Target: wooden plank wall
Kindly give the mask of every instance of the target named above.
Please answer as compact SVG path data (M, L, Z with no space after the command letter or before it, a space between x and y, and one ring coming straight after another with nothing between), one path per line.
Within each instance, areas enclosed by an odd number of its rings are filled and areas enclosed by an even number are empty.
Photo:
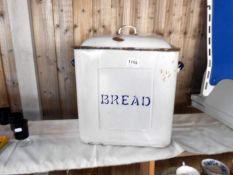
M7 8L7 0L0 0L0 52L2 60L3 71L5 76L5 82L0 80L0 84L1 88L5 86L6 84L6 91L8 92L9 102L3 101L7 98L0 97L1 104L8 104L8 102L10 106L12 111L21 111L21 104L19 90L16 71L14 56L14 52L12 42L12 37L10 32L10 28L9 19ZM6 94L6 92L3 93Z
M190 93L199 92L206 61L206 36L205 32L206 16L206 0L31 0L32 23L34 34L34 38L36 53L36 59L38 74L41 99L44 118L48 119L61 118L76 118L77 114L76 101L76 90L74 69L70 63L73 58L73 46L78 46L86 39L93 36L106 35L114 35L118 28L124 24L136 26L140 35L153 35L157 34L161 35L172 44L181 49L180 58L185 64L185 69L179 74L178 78L176 100L176 105L189 105ZM17 78L14 60L14 51L12 48L11 34L9 28L8 13L6 9L7 0L0 0L0 47L2 58L2 63L6 82L0 81L1 88L6 84L6 88L9 95L9 101L10 105L13 110L21 110L20 103L20 95L18 89Z
M8 100L8 96L5 81L6 83L5 78L4 72L2 64L2 58L0 54L0 82L2 82L0 88L0 98L1 98L0 102L0 106L5 107L7 107L9 105Z

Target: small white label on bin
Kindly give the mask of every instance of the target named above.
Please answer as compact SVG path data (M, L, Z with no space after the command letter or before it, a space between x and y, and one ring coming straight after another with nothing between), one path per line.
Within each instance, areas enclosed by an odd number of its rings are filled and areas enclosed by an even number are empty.
M129 58L127 61L127 66L130 67L139 67L139 60L133 58Z
M22 132L22 128L15 128L14 132L15 131L17 133Z

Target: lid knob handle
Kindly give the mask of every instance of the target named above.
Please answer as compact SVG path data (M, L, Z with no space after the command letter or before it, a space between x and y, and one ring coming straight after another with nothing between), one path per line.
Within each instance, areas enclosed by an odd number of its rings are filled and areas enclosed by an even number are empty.
M133 30L135 32L132 34L136 35L137 34L137 30L136 27L129 25L122 25L124 26L120 27L117 33L119 35L123 34L122 33L122 30L126 28L129 28Z

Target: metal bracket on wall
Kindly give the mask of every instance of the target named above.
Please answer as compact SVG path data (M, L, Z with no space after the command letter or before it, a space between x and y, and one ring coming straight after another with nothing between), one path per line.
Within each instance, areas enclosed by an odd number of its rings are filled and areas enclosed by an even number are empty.
M212 18L213 6L213 2L212 0L208 0L207 5L207 66L203 79L202 89L201 91L203 96L207 96L211 93L214 88L215 87L210 84L210 79L212 67Z

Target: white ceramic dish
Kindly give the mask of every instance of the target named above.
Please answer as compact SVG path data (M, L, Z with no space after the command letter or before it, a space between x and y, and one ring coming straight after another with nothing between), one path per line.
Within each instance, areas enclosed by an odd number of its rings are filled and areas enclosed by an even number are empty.
M200 172L196 169L193 167L185 165L185 162L183 162L183 165L179 167L176 171L176 175L200 175Z
M211 159L204 159L201 164L204 171L206 175L230 175L230 171L228 167L222 162L217 160Z

